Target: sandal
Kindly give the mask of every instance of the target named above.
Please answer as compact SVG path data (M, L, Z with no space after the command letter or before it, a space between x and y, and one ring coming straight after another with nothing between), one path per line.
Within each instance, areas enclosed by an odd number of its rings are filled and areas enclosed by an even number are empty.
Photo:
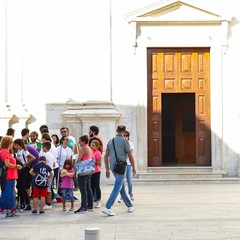
M70 211L74 211L74 208L72 207L68 210Z
M63 211L66 211L66 207L63 207Z
M6 218L11 217L19 217L19 215L14 212L8 212L10 213L6 213Z

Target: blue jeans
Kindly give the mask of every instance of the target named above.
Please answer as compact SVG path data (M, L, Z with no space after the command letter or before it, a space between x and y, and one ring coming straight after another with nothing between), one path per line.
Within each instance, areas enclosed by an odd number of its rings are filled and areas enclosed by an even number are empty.
M121 197L122 198L124 202L127 207L132 207L131 201L129 199L126 193L124 183L125 174L122 175L117 173L113 172L115 179L114 187L108 200L106 203L106 208L109 209L111 208L115 201L120 191Z
M13 179L11 180L6 180L4 191L1 193L0 202L0 208L3 209L11 209L15 207L16 203L15 183L15 180Z
M91 185L91 175L83 176L79 176L78 174L78 182L79 188L81 195L81 208L87 209L88 208L92 208L93 206L93 199Z
M126 172L126 176L128 187L128 193L131 194L132 194L132 166L131 165L127 165Z

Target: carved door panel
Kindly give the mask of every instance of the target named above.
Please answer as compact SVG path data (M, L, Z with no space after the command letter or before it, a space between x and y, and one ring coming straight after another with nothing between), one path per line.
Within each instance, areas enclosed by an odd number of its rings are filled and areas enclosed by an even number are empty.
M176 101L175 112L176 110L175 123L176 157L180 163L192 163L198 165L210 165L211 161L210 106L210 82L209 78L210 54L208 48L198 48L194 49L186 48L180 48L172 49L165 48L161 49L148 49L148 166L160 166L164 163L163 154L162 144L163 142L163 129L164 123L162 117L163 112L162 105L162 95L176 93L180 95L190 93L194 95L194 105L188 105L188 101L182 102L180 98ZM194 132L190 133L187 125L189 114L193 112L193 108L195 109L194 119L195 125Z

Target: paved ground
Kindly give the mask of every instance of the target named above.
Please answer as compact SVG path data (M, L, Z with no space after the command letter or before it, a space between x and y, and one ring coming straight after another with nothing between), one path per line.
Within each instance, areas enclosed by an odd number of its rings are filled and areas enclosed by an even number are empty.
M55 203L52 210L46 210L46 214L34 216L29 212L20 213L20 218L9 219L5 219L5 215L0 215L0 239L62 239L85 239L84 229L90 227L96 227L100 228L100 240L127 240L131 239L148 240L152 239L159 240L223 240L240 240L240 186L236 184L228 185L229 184L222 185L217 185L134 185L135 201L134 200L135 213L128 213L126 208L123 203L115 203L113 210L118 214L114 217L109 217L101 213L101 209L97 209L93 212L85 214L74 214L71 212L62 212L62 205L59 203ZM102 186L102 199L103 205L107 198L113 186ZM75 203L75 208L79 207L79 201ZM79 197L79 192L75 195Z

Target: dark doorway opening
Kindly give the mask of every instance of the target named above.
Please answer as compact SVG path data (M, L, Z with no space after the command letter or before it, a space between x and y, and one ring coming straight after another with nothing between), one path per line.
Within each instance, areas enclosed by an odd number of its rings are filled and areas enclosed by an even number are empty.
M162 96L162 160L163 166L192 165L196 165L196 125L195 102L195 93L163 93Z

